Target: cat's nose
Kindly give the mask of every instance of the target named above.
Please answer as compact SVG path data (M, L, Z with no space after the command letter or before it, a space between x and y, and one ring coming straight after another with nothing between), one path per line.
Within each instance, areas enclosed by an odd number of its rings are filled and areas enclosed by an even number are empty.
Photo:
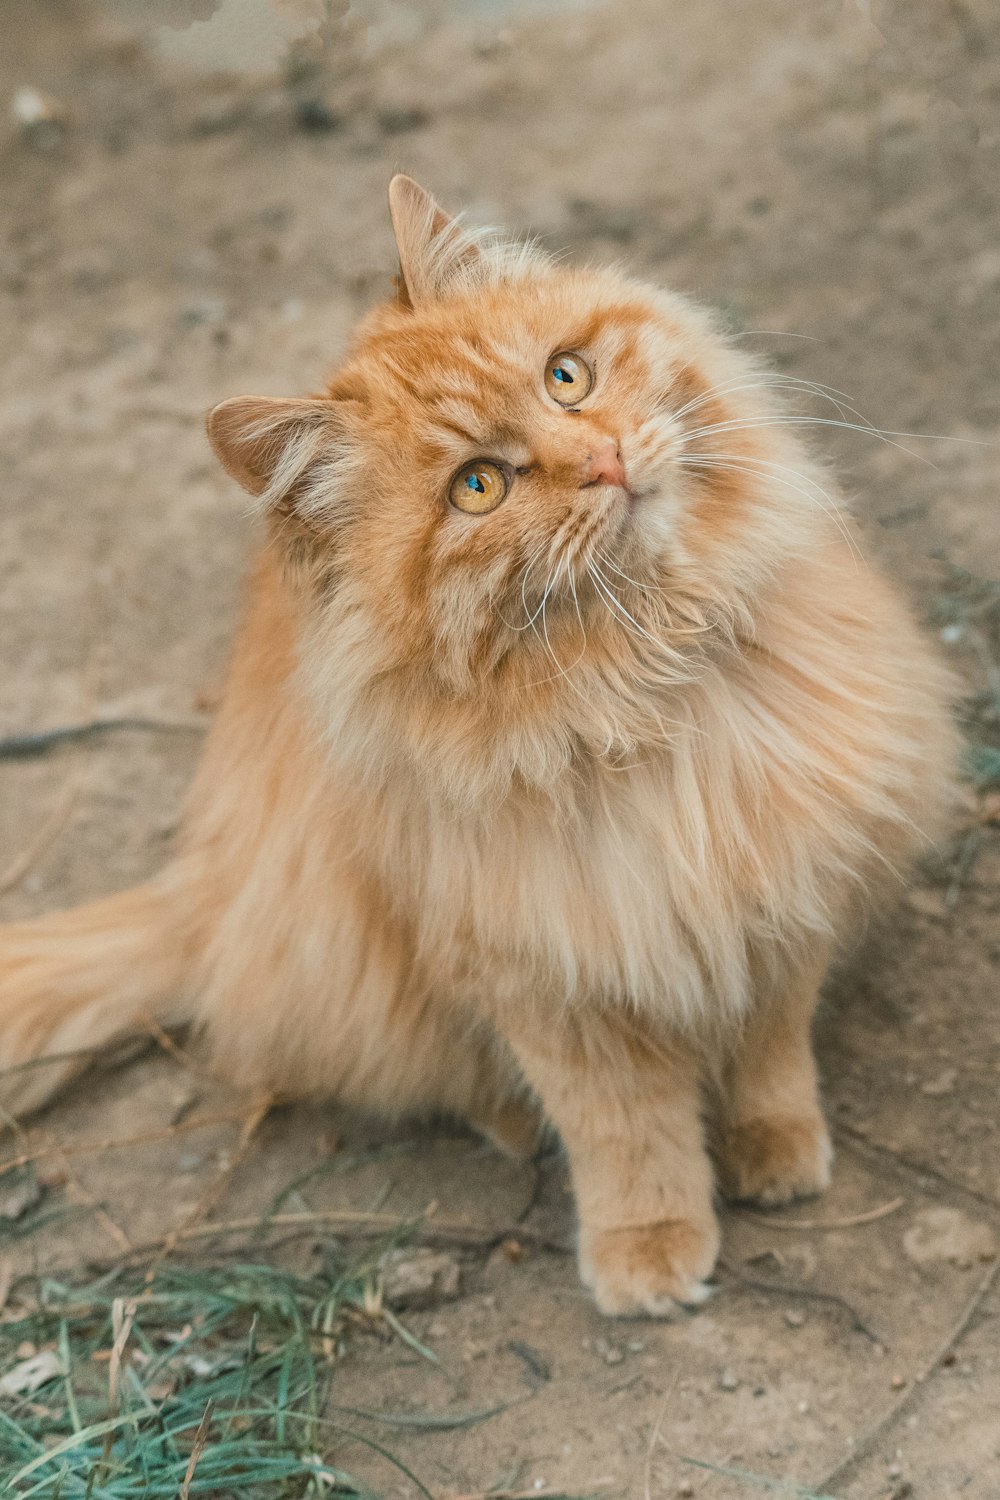
M583 487L599 484L613 485L627 490L627 481L618 443L611 437L596 442L587 452L585 458Z

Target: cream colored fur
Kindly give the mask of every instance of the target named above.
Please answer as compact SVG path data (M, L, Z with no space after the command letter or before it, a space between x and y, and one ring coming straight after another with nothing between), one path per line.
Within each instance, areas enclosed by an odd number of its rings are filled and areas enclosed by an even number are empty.
M543 1113L557 1126L568 1151L580 1216L580 1269L606 1311L665 1313L703 1298L718 1246L713 1189L775 1203L825 1186L831 1163L808 1034L828 956L943 825L954 755L946 679L893 588L860 556L825 475L799 445L770 380L685 302L610 273L555 268L534 251L483 242L455 225L413 184L397 180L391 197L403 272L398 300L370 316L326 392L307 402L227 401L209 421L219 458L259 502L267 524L223 703L189 802L177 862L146 888L66 914L0 929L0 1053L7 1066L141 1031L144 1015L195 1026L238 1081L288 1095L328 1094L378 1111L462 1116L511 1149L528 1149ZM457 516L442 498L455 467L485 453L515 475L507 501L488 517ZM546 403L539 372L556 349L585 349L597 372L593 397L572 414ZM635 494L584 482L586 449L613 435ZM7 1107L35 1108L72 1067L72 1062L9 1075Z

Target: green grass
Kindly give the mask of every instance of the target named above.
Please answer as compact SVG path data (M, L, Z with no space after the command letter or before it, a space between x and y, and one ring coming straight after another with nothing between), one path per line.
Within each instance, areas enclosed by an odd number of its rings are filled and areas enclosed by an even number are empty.
M205 1495L253 1500L336 1493L362 1497L372 1494L339 1465L338 1452L364 1445L426 1497L428 1490L390 1451L358 1425L456 1427L487 1419L493 1412L450 1415L371 1413L335 1404L339 1357L351 1324L385 1327L378 1293L377 1262L383 1242L358 1261L331 1249L320 1272L305 1276L260 1263L120 1269L85 1284L42 1277L23 1278L12 1287L11 1302L20 1314L0 1325L0 1370L8 1371L19 1362L18 1349L28 1343L59 1355L62 1371L32 1393L0 1399L0 1477L5 1495L70 1500L114 1500ZM109 1355L117 1334L123 1348L117 1382Z

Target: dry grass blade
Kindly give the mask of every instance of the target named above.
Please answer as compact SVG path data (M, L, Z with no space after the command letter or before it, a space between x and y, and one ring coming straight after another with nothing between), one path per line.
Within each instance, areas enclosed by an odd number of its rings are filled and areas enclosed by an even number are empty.
M16 887L52 844L70 819L82 786L84 771L77 767L66 780L60 793L35 835L15 858L0 877L0 896L4 896Z
M506 1239L521 1240L535 1247L561 1254L572 1254L573 1246L518 1223L492 1225L436 1218L432 1204L410 1219L387 1213L335 1209L292 1212L270 1215L263 1222L265 1229L304 1231L322 1227L337 1228L343 1233L363 1237L378 1238L403 1231L413 1234L417 1241L461 1248L488 1250ZM261 1230L263 1220L258 1216L181 1226L168 1238L175 1248L179 1244ZM133 1255L140 1257L159 1254L167 1242L165 1238L137 1246Z
M133 1325L136 1313L136 1304L133 1300L126 1303L123 1298L116 1298L112 1308L112 1319L113 1341L108 1366L109 1406L112 1414L118 1412L120 1377L122 1359Z
M11 1260L5 1259L0 1264L0 1313L2 1313L7 1304L14 1279L14 1268Z
M825 1219L784 1219L740 1209L740 1216L751 1222L782 1231L796 1231L805 1232L839 1230L851 1228L878 1221L895 1213L905 1205L905 1198L899 1197L887 1203L870 1210L855 1215Z
M18 1169L56 1155L71 1157L103 1153L108 1151L155 1143L180 1134L214 1126L243 1120L244 1116L232 1111L226 1111L199 1116L164 1127L124 1137L109 1137L70 1144L62 1143L50 1143L0 1162L0 1177Z
M210 1431L214 1402L209 1400L195 1436L188 1464L180 1490L178 1500L189 1500L191 1484L199 1461L206 1447Z
M149 1278L154 1277L157 1266L174 1251L186 1231L190 1231L207 1214L222 1195L245 1156L256 1132L272 1108L274 1099L268 1095L245 1117L235 1151L228 1163L215 1179L183 1222L167 1235L150 1269Z

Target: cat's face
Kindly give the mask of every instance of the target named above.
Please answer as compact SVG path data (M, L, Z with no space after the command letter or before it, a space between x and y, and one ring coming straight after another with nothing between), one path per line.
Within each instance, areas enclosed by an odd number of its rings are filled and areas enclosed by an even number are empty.
M399 297L363 323L346 363L319 400L304 402L227 401L209 419L213 442L228 470L268 504L300 546L304 539L331 587L348 585L386 635L398 638L411 658L439 667L452 686L471 686L497 665L543 651L562 668L588 630L643 631L635 614L667 609L662 570L670 565L678 577L704 566L706 548L721 557L746 524L743 484L719 467L709 472L689 463L693 431L726 418L725 388L736 382L725 347L690 308L611 273L558 268L529 250L480 246L407 179L396 179L392 199L402 271ZM676 606L685 615L680 581Z

